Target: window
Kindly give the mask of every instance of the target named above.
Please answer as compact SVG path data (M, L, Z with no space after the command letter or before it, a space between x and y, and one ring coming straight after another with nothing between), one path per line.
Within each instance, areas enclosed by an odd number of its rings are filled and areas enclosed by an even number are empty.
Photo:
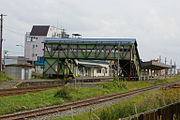
M101 68L97 68L97 73L101 73Z
M39 38L35 37L28 37L27 36L26 41L31 42L35 41Z
M26 41L30 42L28 41L31 41L31 39L32 38L28 37L27 36Z
M106 75L108 72L106 67L105 71Z
M38 47L38 45L35 46Z

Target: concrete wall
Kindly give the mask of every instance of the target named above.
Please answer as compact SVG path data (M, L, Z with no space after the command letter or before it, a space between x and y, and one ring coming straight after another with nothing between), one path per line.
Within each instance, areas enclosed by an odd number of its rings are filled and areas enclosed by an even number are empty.
M5 74L6 73L10 76L16 79L24 80L25 73L25 69L28 70L28 79L31 79L32 73L32 69L30 68L24 68L20 66L6 66L5 70Z
M5 59L5 65L16 64L27 64L27 60L23 57L19 56L6 56Z
M22 72L21 67L9 66L8 66L5 68L5 72L10 76L16 79L22 79L22 75L21 77Z

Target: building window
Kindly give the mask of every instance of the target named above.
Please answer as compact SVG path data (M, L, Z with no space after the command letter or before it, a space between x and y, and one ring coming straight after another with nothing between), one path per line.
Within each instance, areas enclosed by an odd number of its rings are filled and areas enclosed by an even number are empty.
M35 41L39 38L35 37L28 37L27 36L26 41L31 42Z
M29 38L28 36L26 39L27 42L30 42L31 40L30 36Z
M38 45L35 46L38 47Z
M97 68L97 73L101 73L101 68Z
M105 69L102 69L102 73L105 73Z
M106 75L108 72L106 67L105 71Z

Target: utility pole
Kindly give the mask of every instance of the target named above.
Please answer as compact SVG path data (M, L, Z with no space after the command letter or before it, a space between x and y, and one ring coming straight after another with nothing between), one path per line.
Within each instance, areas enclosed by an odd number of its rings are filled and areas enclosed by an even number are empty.
M161 56L159 56L159 63L161 63Z
M171 67L170 72L170 76L172 76L172 60L171 58L170 63Z
M8 15L4 15L2 14L0 15L1 17L1 25L0 29L1 27L0 32L1 30L0 34L1 32L0 45L0 72L2 72L2 49L3 35L3 17Z
M119 60L120 48L120 41L118 44L118 75L117 73L118 77L120 77L119 74L120 76L119 72L120 72L119 68L120 70L119 65Z
M165 71L165 77L166 79L167 70L166 68ZM167 61L165 56L165 58L165 65L166 63Z
M176 62L174 60L174 76L176 73Z
M167 63L166 56L165 58L165 65Z

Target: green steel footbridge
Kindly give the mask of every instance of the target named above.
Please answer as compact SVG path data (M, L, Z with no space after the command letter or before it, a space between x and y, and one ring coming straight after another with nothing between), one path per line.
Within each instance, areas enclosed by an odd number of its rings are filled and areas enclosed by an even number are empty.
M73 61L76 59L80 59L99 60L112 60L117 66L118 64L122 72L119 72L120 77L125 78L129 80L139 80L140 72L140 59L137 47L137 44L136 39L120 38L47 38L43 41L44 45L44 67L43 74L52 76L63 77L70 75L74 77L73 65L77 64Z

